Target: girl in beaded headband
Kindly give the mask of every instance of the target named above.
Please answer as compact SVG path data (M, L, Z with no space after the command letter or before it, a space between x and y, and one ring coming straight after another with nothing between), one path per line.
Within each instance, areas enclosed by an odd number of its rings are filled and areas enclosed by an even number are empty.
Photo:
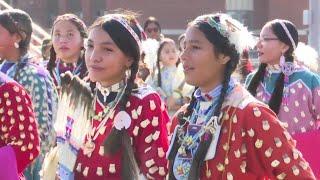
M290 136L281 126L275 114L264 105L251 96L242 86L234 81L231 76L237 65L243 48L248 46L248 41L239 42L235 39L240 39L239 34L249 34L246 29L239 22L224 14L208 14L197 18L191 22L186 31L185 47L181 55L181 61L185 71L186 82L197 87L192 97L190 104L181 110L173 121L172 129L175 128L167 156L170 162L169 169L169 179L257 179L268 178L272 179L285 177L291 179L296 176L303 178L315 178L304 159L299 156L299 151L294 148L294 141ZM298 167L300 163L304 168ZM245 38L253 38L249 35ZM285 157L285 163L282 162Z
M260 39L257 45L259 55L259 59L261 63L258 70L252 74L248 76L246 83L250 93L269 105L270 108L278 115L280 120L284 122L289 132L295 134L295 138L299 138L297 134L306 133L304 136L317 129L317 123L320 119L320 99L319 95L320 83L320 77L303 66L300 65L296 62L302 60L311 61L302 57L310 54L310 49L298 42L298 32L294 24L288 20L275 19L265 24L260 34ZM316 157L310 157L306 155L317 154L309 152L313 149L317 151L320 148L319 141L312 140L317 139L315 134L312 138L305 138L314 142L312 144L313 148L303 144L304 140L297 144L302 151L307 150L304 157L309 161L314 170L319 170L320 166L319 162ZM298 57L294 56L296 52L300 52L302 47L305 51ZM319 171L315 175L320 176Z
M56 86L60 86L60 75L65 72L69 71L78 76L82 79L87 75L87 69L85 65L84 58L85 51L84 50L84 41L87 36L87 28L84 22L77 16L73 14L65 14L57 17L53 24L52 29L52 46L50 50L50 56L49 60L47 64L47 68L51 75L54 80Z
M124 81L125 85L120 86L120 92L115 93L115 99L108 103L111 104L117 101L112 110L114 115L110 118L108 112L104 113L101 118L112 121L105 124L106 133L102 135L100 140L95 140L95 144L100 144L105 139L104 144L100 145L104 148L105 156L100 160L108 162L112 159L117 159L115 163L110 164L107 170L110 173L104 177L128 179L137 179L138 174L147 178L151 178L160 179L165 177L166 173L166 161L164 155L167 149L167 134L165 125L168 120L168 116L161 101L159 96L148 88L137 87L135 80L138 69L140 57L141 40L146 38L143 31L136 19L136 14L129 12L120 12L122 13L111 14L98 18L90 28L87 46L86 62L89 72L89 77L92 82L104 89L108 89ZM112 96L111 91L107 97L107 100ZM148 151L149 146L152 150Z
M93 96L92 107L86 106L86 109L90 108L89 128L82 131L84 138L80 147L79 151L73 151L73 163L66 162L63 164L60 163L58 174L61 179L126 179L139 179L143 177L150 179L164 179L167 172L167 162L165 159L165 153L168 147L166 125L169 120L163 104L158 94L148 87L138 87L135 83L140 57L140 43L143 34L136 20L136 15L128 12L122 12L115 14L110 14L98 18L89 29L89 35L86 44L86 50L85 61L88 68L88 75L90 82ZM67 139L72 135L74 131L79 132L79 128L75 129L75 125L79 125L78 121L84 118L79 114L79 118L74 120L66 118L65 128L60 128ZM60 153L63 157L59 157L62 161L66 153ZM79 88L72 87L70 91L74 91ZM87 123L81 123L83 128ZM48 167L48 172L57 172L55 171L50 171ZM63 165L68 165L66 169ZM72 98L78 98L77 95ZM83 113L83 110L77 113ZM69 94L77 94L73 92ZM58 149L58 153L62 151ZM71 152L67 148L66 151Z

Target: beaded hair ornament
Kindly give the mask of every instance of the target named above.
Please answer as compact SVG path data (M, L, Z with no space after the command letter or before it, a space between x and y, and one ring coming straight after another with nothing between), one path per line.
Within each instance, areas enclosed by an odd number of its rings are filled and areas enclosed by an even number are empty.
M231 44L235 45L236 50L241 54L243 50L249 47L254 47L255 43L254 39L252 35L241 23L236 20L225 14L219 14L218 16L220 21L218 23L215 19L215 17L204 15L206 16L200 16L194 20L195 24L204 22L211 26L213 28L217 30L221 35L225 37L229 40Z
M288 105L289 87L288 89L289 83L289 76L294 73L295 69L295 65L294 62L287 62L285 61L285 57L282 55L280 58L280 65L281 71L284 75L284 82L283 95L282 100L283 104ZM290 40L292 46L294 50L298 47L297 46L292 37L288 29L283 21L278 21L280 25L281 25L287 36Z
M121 15L115 14L113 15L106 15L106 20L104 21L113 20L114 20L118 22L124 27L126 28L126 29L131 35L135 40L137 43L139 47L140 50L141 48L141 41L138 35L133 29L130 25L125 18L121 17ZM145 39L146 35L145 35L143 30L139 23L135 20L133 20L135 24L141 33L141 38L144 39Z
M317 71L318 67L318 61L317 63L318 55L317 51L310 46L302 42L298 42L298 44L295 43L287 27L283 21L279 20L280 21L276 21L281 25L290 41L292 46L294 50L294 56L296 57L295 60L296 60L298 64L305 66L310 69L316 71ZM294 70L292 66L294 66L289 62L285 62L284 59L279 61L281 66L281 63L283 67L281 68L282 72L286 75L290 75L290 73L292 74L291 70L292 71ZM283 66L286 65L286 67Z

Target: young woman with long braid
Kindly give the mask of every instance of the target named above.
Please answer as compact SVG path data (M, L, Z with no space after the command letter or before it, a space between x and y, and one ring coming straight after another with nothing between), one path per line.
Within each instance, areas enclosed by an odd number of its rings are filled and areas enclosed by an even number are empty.
M211 14L198 17L190 23L186 32L185 47L180 58L185 72L186 82L197 87L190 103L174 120L173 124L177 123L167 155L169 162L169 179L269 179L315 179L311 169L295 147L294 142L290 135L280 124L275 114L267 107L258 101L239 84L230 78L238 63L240 54L249 43L252 38L250 34L242 24L225 14Z
M300 43L298 45L298 32L294 25L290 21L277 19L267 23L262 29L257 47L259 54L259 59L261 63L257 71L249 75L246 81L249 92L257 98L267 104L278 116L294 139L298 140L297 145L298 149L303 153L304 157L310 164L316 175L320 177L320 157L316 154L320 149L320 134L319 130L320 112L320 77L303 66L298 65L297 61L310 61L310 59L300 59L294 54L302 47ZM304 50L303 54L307 55L308 52Z
M86 50L85 61L88 68L89 76L91 83L93 102L92 108L90 109L89 128L80 133L85 135L81 146L74 146L74 140L78 137L73 137L74 131L78 131L79 119L69 120L59 129L67 132L57 132L60 140L70 143L70 147L72 146L78 149L75 153L74 164L70 165L70 161L66 162L64 157L59 157L58 175L62 179L68 178L81 179L139 179L143 177L149 179L164 179L167 174L167 161L165 156L168 146L166 124L169 120L168 114L162 101L159 95L149 87L138 87L135 83L140 57L140 48L141 40L144 36L143 31L136 19L134 13L124 12L116 14L111 14L98 18L89 29L89 36L86 45ZM66 78L62 77L62 92L64 92L64 84ZM59 153L59 148L57 153L63 156L68 153ZM56 122L62 122L58 118ZM54 127L61 127L60 124ZM66 137L61 137L64 133ZM43 177L47 177L45 173Z
M64 14L57 17L53 24L52 29L52 46L50 50L50 57L46 67L50 73L53 79L56 86L60 87L60 75L68 71L73 72L71 73L78 76L82 79L88 74L87 69L84 61L84 39L87 38L87 28L84 22L77 16L73 14Z

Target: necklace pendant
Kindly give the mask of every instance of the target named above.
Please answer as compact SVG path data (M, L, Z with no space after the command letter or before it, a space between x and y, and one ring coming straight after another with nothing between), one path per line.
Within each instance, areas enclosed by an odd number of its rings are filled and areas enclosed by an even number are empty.
M216 130L217 129L213 127L209 127L209 131L211 134L215 134Z
M178 150L178 153L182 156L186 156L187 154L186 155L186 151L185 147L181 146Z
M89 156L87 157L91 157L93 150L94 152L95 146L94 142L91 141L93 140L89 140L85 143L83 151L84 155Z

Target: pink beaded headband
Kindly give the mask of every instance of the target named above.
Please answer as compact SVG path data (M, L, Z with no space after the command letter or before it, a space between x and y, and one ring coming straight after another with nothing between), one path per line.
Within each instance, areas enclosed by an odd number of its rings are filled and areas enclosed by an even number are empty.
M127 30L135 40L137 43L140 49L141 49L141 41L138 35L137 34L132 28L126 20L122 17L115 15L111 16L109 16L110 19L119 22L122 26L126 28ZM141 27L138 23L137 21L136 24L140 31L143 32Z

